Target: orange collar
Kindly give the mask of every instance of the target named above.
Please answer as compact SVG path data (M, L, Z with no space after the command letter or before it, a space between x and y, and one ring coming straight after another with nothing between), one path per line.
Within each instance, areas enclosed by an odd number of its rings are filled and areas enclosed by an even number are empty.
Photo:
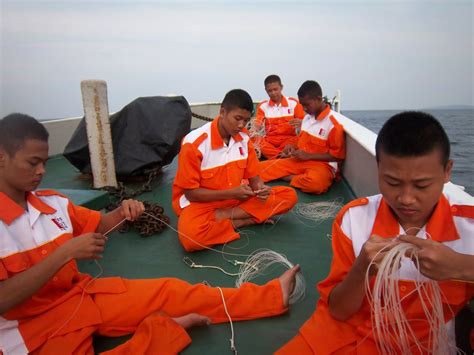
M287 100L285 96L283 95L282 94L281 105L283 107L288 107L289 105ZM269 102L269 106L277 106L277 104L270 99Z
M459 234L454 223L451 207L445 196L442 194L426 226L426 232L430 235L432 240L439 242L445 242L459 239ZM389 237L398 236L400 229L400 227L396 217L384 199L382 198L377 214L373 228L371 233L383 237Z
M221 136L218 129L218 120L221 118L218 116L212 121L211 126L211 148L214 149L218 149L224 146L224 141ZM239 133L231 137L235 140L233 141L239 142L243 140L243 138L240 133Z
M4 221L8 226L16 219L22 215L25 211L24 209L3 192L0 192L0 219ZM52 214L56 212L56 210L38 198L34 193L28 192L26 196L27 201L36 209L40 212L46 214Z
M316 119L320 121L327 117L329 114L331 110L330 106L327 104L325 109L319 113Z

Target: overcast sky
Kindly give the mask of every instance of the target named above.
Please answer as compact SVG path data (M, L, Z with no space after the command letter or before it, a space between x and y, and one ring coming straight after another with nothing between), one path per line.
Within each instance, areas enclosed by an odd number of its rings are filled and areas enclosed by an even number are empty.
M294 96L303 81L309 79L318 80L327 96L333 96L336 89L341 89L343 109L412 109L455 104L473 104L473 1L262 1L145 1L39 1L1 0L1 6L1 110L2 116L13 111L25 112L40 118L55 118L83 115L79 81L86 79L103 79L107 81L111 111L116 111L137 97L172 94L184 95L189 102L220 101L228 90L239 87L247 90L255 100L265 99L263 80L268 74L277 73L283 79L285 95Z

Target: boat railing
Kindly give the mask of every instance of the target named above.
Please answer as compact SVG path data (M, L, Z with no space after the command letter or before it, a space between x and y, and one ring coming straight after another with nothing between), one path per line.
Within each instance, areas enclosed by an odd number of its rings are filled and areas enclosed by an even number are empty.
M377 177L377 165L375 157L375 142L378 135L353 120L346 118L340 122L344 127L346 134L346 158L342 166L342 175L352 190L355 196L360 197L373 195L379 193ZM80 121L83 117L74 117L62 119L46 121L43 122L50 134L50 155L62 154L66 145ZM211 102L207 103L194 103L190 104L192 111L201 115L209 117L213 117L217 116L220 106L220 102ZM465 196L472 197L460 187L451 183L447 183L445 188ZM204 121L193 118L191 128L196 128L204 123Z

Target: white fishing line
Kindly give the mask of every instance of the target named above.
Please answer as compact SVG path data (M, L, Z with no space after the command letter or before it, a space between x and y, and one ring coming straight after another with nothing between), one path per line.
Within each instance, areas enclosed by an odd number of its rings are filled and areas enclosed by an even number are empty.
M421 278L421 273L414 283L414 289L410 294L400 297L399 282L399 270L402 260L407 255L411 255L418 269L417 247L409 243L401 243L392 247L386 254L382 261L376 265L378 269L372 291L370 287L370 278L369 271L374 262L372 261L367 271L365 280L367 296L371 305L372 319L372 326L378 350L383 354L408 354L416 352L440 355L452 353L456 348L449 338L444 318L442 298L442 294L438 282L430 279ZM404 299L413 294L415 293L420 302L422 308L426 319L408 319L406 315L402 304ZM412 325L419 324L424 321L429 332L427 344L417 339L416 333ZM376 256L382 251L386 251L385 247Z
M94 260L99 269L99 273L97 275L87 282L82 291L80 300L74 311L72 313L70 317L55 331L47 338L50 339L56 335L62 329L73 319L79 310L83 302L85 293L87 288L89 285L103 274L103 269L99 262L96 260Z
M241 266L239 271L239 275L235 283L235 287L239 287L244 283L252 280L262 274L273 266L281 265L288 269L290 269L295 266L283 255L271 250L265 249L260 249L251 254ZM292 304L300 300L304 297L306 287L304 278L300 272L296 274L295 286L289 297L289 303Z
M249 257L243 262L235 260L235 262L241 264L236 283L236 287L239 287L243 283L251 280L273 265L280 264L289 269L294 266L284 255L268 249L261 249L256 251L249 255L232 253L217 250L201 244L185 234L181 233L181 235L201 246L206 249L222 254L226 261L233 262L225 258L224 255L238 256L243 257ZM289 298L289 303L292 304L298 301L304 297L306 287L304 278L301 272L297 272L296 277L295 286ZM152 215L150 215L166 224L169 227L178 233L178 231L170 225L156 217ZM215 269L221 269L218 267L212 267Z
M232 319L227 309L227 308L223 292L221 288L219 287L216 288L220 291L220 292L223 304L224 310L229 320L231 331L231 336L230 340L229 338L231 351L233 351L234 355L237 355L237 351L235 345L235 336Z
M297 216L314 221L317 225L329 219L335 218L340 209L344 206L341 198L333 200L312 202L308 203L299 203L294 207L293 211Z

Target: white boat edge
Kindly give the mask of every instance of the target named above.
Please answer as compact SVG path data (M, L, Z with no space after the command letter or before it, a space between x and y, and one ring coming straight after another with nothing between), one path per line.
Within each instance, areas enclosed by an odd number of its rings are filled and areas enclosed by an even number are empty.
M354 121L349 118L340 121L343 126L346 133L346 159L342 168L342 172L345 179L357 197L362 197L374 195L379 193L377 177L377 165L375 157L375 143L377 135L365 127ZM73 133L78 125L82 117L68 118L44 121L42 122L50 134L49 144L50 148L50 156L62 154ZM194 103L190 104L191 110L195 113L209 117L217 117L220 106L220 102L209 102L207 103ZM448 182L444 188L462 199L472 200L474 205L474 199L471 195L464 191L464 187ZM191 129L198 127L204 123L204 121L193 118L191 126Z

